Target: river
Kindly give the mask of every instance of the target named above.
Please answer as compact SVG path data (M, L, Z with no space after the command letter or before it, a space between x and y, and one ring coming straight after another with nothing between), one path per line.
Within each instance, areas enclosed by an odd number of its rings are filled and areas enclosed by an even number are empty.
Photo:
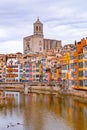
M48 95L40 94L30 93L27 95L21 94L17 95L18 97L14 100L10 100L7 102L4 103L7 104L3 107L0 107L0 130L87 130L87 104L80 101L76 98L67 96L66 97L62 96L59 96L57 97L53 95Z

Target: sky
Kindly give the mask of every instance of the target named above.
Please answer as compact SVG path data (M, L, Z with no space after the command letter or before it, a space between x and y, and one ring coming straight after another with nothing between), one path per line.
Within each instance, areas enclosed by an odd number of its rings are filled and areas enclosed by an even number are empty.
M1 0L0 3L0 54L14 53L21 52L23 53L23 38L26 36L32 35L33 33L33 24L37 19L38 16L40 20L43 23L44 37L45 38L60 40L62 41L62 45L75 43L74 42L76 39L77 43L79 41L84 37L84 38L87 37L87 0Z

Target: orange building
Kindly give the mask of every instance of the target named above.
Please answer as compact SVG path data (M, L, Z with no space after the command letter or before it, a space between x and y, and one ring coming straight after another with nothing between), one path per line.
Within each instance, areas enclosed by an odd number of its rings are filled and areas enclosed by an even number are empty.
M73 58L73 63L71 65L72 69L73 67L72 71L72 75L73 79L72 82L74 88L77 89L87 89L87 39L84 39L84 38L79 42L77 43L75 48L73 50L73 54L71 56L71 61Z
M47 68L49 69L46 69L46 72L44 76L44 80L49 81L53 80L52 79L52 74L51 69Z

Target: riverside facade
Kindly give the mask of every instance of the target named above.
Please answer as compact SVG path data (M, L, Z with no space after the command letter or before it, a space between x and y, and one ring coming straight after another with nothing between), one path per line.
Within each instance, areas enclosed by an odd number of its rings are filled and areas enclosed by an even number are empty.
M23 38L23 44L24 54L23 54L19 52L15 54L10 54L4 55L6 54L0 54L0 82L25 82L40 81L44 82L51 81L66 81L69 87L72 87L76 89L87 89L87 38L83 38L80 42L76 42L76 40L74 44L69 44L62 46L60 40L46 39L44 39L43 30L43 25L38 18L36 22L34 24L34 34L30 36L26 37Z
M19 53L20 57L18 57L18 53L14 54L2 55L0 55L2 57L0 61L0 81L3 82L22 82L41 81L45 82L50 81L60 81L64 80L67 81L70 87L73 87L77 89L87 89L87 42L86 44L87 40L86 39L82 39L81 41L72 45L68 45L61 48L60 52L59 52L54 49L50 50L46 53L39 53L25 54ZM3 58L4 56L4 60L3 62Z

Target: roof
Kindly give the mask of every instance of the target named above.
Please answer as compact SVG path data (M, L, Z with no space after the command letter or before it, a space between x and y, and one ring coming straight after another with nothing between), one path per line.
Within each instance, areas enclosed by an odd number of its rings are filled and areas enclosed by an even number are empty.
M42 24L42 23L39 19L38 17L37 20L34 24Z

